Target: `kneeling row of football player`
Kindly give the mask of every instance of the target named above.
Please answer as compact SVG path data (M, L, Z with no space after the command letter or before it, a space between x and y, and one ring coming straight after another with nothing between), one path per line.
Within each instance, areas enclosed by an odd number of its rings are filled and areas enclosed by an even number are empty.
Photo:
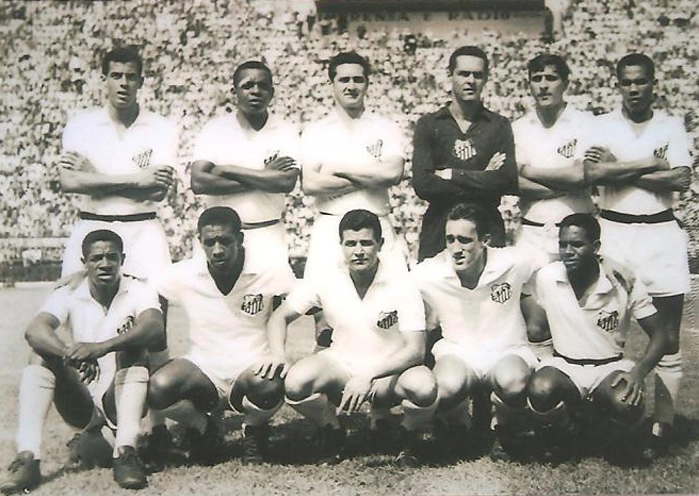
M351 414L369 402L372 438L381 441L392 426L391 408L401 406L403 415L395 436L400 467L421 464L423 433L432 426L438 452L455 457L488 449L494 461L537 454L545 461L559 462L576 455L584 422L604 423L605 437L613 447L626 446L613 436L630 434L643 418L643 381L663 355L667 340L643 284L625 269L598 256L600 227L593 215L573 213L560 223L559 261L540 267L538 258L519 248L490 248L488 215L478 206L460 203L448 212L445 230L446 250L408 270L381 262L382 232L378 216L363 209L345 213L337 230L345 261L322 275L294 283L287 270L246 257L240 218L230 207L210 207L197 220L201 253L176 264L146 285L120 271L125 255L120 237L108 230L93 231L82 241L86 278L56 289L25 332L33 354L20 384L17 456L1 489L8 494L39 485L42 431L52 401L65 421L83 432L75 444L75 458L92 456L90 438L110 438L114 478L121 487L140 488L147 486L146 470L136 451L142 413L147 406L185 426L190 462L209 464L221 459L222 432L214 414L223 404L243 415L242 458L245 463L262 463L269 454L269 421L285 402L319 427L318 462L335 463L342 459L346 433L337 413ZM162 337L164 326L157 296L182 305L189 320L190 351L155 370L147 369L147 344ZM290 323L320 308L334 330L331 346L294 361L286 338ZM535 353L529 343L520 303L531 297L545 310L553 343L552 353ZM155 468L161 467L173 445L169 432L163 426L150 434L143 456ZM624 358L624 344L632 315L650 337L645 351L636 362Z

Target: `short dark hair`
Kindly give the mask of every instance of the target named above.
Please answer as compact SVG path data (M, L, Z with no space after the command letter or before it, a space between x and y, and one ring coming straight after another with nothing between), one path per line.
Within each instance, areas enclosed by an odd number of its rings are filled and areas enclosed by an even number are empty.
M655 78L655 65L652 59L646 55L641 53L630 53L621 58L616 65L616 74L618 79L620 79L621 72L623 68L631 66L641 66L645 68L647 76L652 80Z
M360 65L363 69L364 76L368 80L370 73L370 66L368 60L354 51L343 52L336 55L330 59L328 67L328 75L331 82L333 81L337 73L337 67L346 64L355 64Z
M477 204L467 203L459 203L452 207L448 212L446 217L446 221L455 220L468 220L474 224L479 239L482 239L485 235L489 233L489 222L487 213L485 209Z
M143 65L143 61L139 53L134 47L127 46L125 47L118 47L113 49L106 53L102 59L101 65L102 75L107 76L109 72L109 67L111 62L132 63L136 64L139 76L142 76Z
M593 215L585 213L576 213L569 215L562 220L560 224L559 233L565 228L573 226L578 227L584 230L588 239L593 242L600 240L600 226L598 221Z
M223 226L230 226L233 230L236 233L241 231L242 225L241 219L236 211L229 207L223 206L216 206L207 209L200 215L197 224L197 231L201 234L203 227L212 225Z
M83 239L81 246L82 254L84 258L88 256L90 250L93 244L101 241L114 243L116 246L120 254L123 253L124 247L122 238L113 231L105 229L90 231Z
M273 85L273 78L272 73L269 67L263 62L255 60L249 60L244 62L237 66L233 74L233 86L236 88L242 76L243 71L252 69L261 70L266 73L269 79L270 84Z
M379 241L382 237L382 230L380 221L377 215L367 210L361 209L355 209L347 212L340 221L338 231L341 241L346 230L357 231L367 228L372 230L375 241Z
M461 56L473 56L482 59L484 62L484 71L487 76L489 69L489 61L487 55L481 48L474 46L461 46L452 52L449 58L448 69L449 75L453 74L457 62L457 58Z
M557 54L548 53L544 53L538 55L529 61L527 66L528 70L528 75L530 79L533 74L544 70L548 66L553 66L560 79L566 82L569 81L570 69L565 59L561 56Z

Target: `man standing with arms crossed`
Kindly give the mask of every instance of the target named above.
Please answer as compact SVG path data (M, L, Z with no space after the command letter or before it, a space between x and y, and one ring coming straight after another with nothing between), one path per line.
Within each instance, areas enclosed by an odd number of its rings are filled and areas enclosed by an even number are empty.
M513 123L513 129L519 173L520 206L522 213L522 226L516 246L531 250L540 257L542 265L558 259L558 222L571 213L594 213L594 207L585 181L582 161L586 145L586 140L592 126L592 115L575 109L564 100L563 95L568 86L570 70L566 62L560 55L542 53L528 62L528 75L530 90L535 102L535 109ZM538 354L550 354L550 336L544 312L534 299L525 295L522 304L530 341Z
M242 218L247 256L274 263L277 268L288 267L289 256L285 228L281 218L285 208L285 194L293 190L299 174L299 137L297 128L267 111L274 94L273 78L270 70L263 62L247 61L237 67L233 75L233 87L237 108L236 112L217 117L206 124L198 137L193 155L191 187L196 194L205 194L207 206L227 206L233 208Z
M80 258L82 240L88 232L98 229L111 229L121 236L128 256L123 269L124 273L145 279L170 265L171 260L165 232L156 217L157 203L163 200L175 181L175 166L177 158L178 135L176 126L166 118L143 109L137 101L138 92L143 84L143 62L138 52L131 48L117 48L108 52L102 59L102 72L107 93L107 106L83 111L68 122L63 134L63 154L60 164L60 181L64 192L84 195L79 216L81 220L73 227L63 258L62 276L66 276L82 269ZM149 347L151 371L168 360L167 341L165 334ZM162 419L151 415L151 423L158 443L168 443Z
M688 189L691 177L690 141L681 120L653 108L655 69L653 61L644 54L633 53L625 56L618 62L616 70L618 88L622 98L621 108L597 118L595 128L597 134L596 145L585 154L585 172L589 182L600 186L601 230L603 253L631 268L647 287L669 339L665 355L656 366L655 408L649 457L661 456L667 452L681 378L680 328L685 294L690 289L686 234L679 225L672 212L673 194Z
M115 481L123 488L138 489L147 486L147 479L135 449L146 398L149 374L145 351L148 345L161 339L164 332L162 316L156 293L135 278L120 274L124 258L122 239L112 231L98 230L89 233L82 242L82 256L86 276L75 289L65 286L56 289L27 328L25 336L32 349L30 363L23 372L19 395L19 416L16 440L18 453L7 478L0 483L0 490L7 494L31 490L41 483L40 465L43 428L52 402L63 419L70 425L86 432L98 432L105 424L116 428L113 456L113 472ZM61 325L69 332L68 337L60 329Z
M399 183L403 175L404 155L404 139L398 125L383 116L366 111L364 101L369 85L369 62L356 52L343 52L330 59L328 71L335 102L334 108L325 118L307 125L302 136L303 160L302 186L304 193L315 197L318 214L312 229L304 278L323 277L326 271L341 265L343 259L338 238L338 225L343 215L353 209L365 209L379 216L385 241L381 257L384 263L407 270L404 245L397 237L388 219L390 209L388 188ZM320 315L316 315L316 326L319 344L327 346L330 340L330 332Z
M504 226L498 207L503 195L517 193L517 170L511 125L507 119L485 108L481 100L481 94L488 77L488 57L481 49L473 46L462 46L450 55L448 69L452 85L452 101L437 111L419 118L414 132L413 171L413 186L418 196L429 203L422 223L418 261L431 257L445 249L444 230L446 212L459 202L477 203L486 209L492 246L505 246Z

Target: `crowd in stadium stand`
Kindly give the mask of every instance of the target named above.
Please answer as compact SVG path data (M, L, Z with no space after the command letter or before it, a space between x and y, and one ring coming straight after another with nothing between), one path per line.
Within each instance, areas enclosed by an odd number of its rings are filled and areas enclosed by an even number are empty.
M683 117L696 145L699 139L699 100L697 96L699 31L695 0L635 2L631 0L573 0L563 21L563 35L554 42L529 35L506 35L492 31L466 33L462 30L445 39L427 32L415 34L416 50L405 49L406 32L365 30L342 34L337 27L304 8L282 12L257 9L245 0L188 2L135 0L127 2L3 2L0 6L0 55L6 62L0 66L3 96L0 100L0 175L1 209L0 238L46 238L67 236L76 216L76 197L61 193L56 170L63 127L75 110L101 104L103 95L99 71L100 55L116 44L138 45L144 57L146 81L140 98L145 107L174 119L181 128L180 162L182 182L162 205L160 214L177 260L187 254L201 202L189 189L188 165L195 136L210 117L231 108L230 81L233 68L246 59L262 59L273 68L276 90L273 111L300 125L322 116L333 105L324 62L341 50L354 49L368 57L373 67L367 105L397 120L408 138L418 117L448 101L447 58L454 47L468 43L484 47L493 61L484 99L488 107L511 118L519 117L531 103L526 83L526 62L536 54L548 50L566 55L572 70L568 100L579 108L606 113L619 103L613 84L614 62L629 51L642 51L652 56L657 65L659 105ZM408 160L406 179L392 191L393 220L398 231L403 233L414 256L424 203L417 199L410 185L410 164ZM312 202L297 189L289 198L286 219L293 257L305 254L309 227L314 215ZM699 226L695 202L699 189L683 194L679 214L689 226ZM0 262L23 256L19 249L5 242L0 248ZM503 206L509 218L516 215L513 199Z

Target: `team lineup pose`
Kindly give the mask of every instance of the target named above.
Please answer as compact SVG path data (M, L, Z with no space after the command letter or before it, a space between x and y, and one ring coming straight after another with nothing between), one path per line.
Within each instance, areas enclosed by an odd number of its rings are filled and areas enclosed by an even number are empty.
M436 255L445 248L444 229L446 214L451 207L461 202L477 203L485 209L488 215L488 228L493 246L505 246L504 224L498 209L502 195L517 193L517 171L512 128L507 119L485 108L481 100L481 95L488 76L488 57L479 47L465 46L457 49L450 55L448 69L452 86L452 101L435 112L421 117L416 124L413 140L413 186L418 196L429 203L422 222L418 256L419 261Z
M220 433L214 418L208 415L221 402L244 415L243 440L243 463L260 463L266 455L269 435L268 421L283 404L284 384L274 370L264 370L263 364L269 362L270 350L267 342L266 325L276 297L287 293L293 283L286 261L276 266L272 263L261 265L253 258L248 258L244 243L240 217L230 207L213 207L200 214L197 227L199 238L205 257L197 256L177 263L155 281L159 293L168 300L177 301L187 313L190 324L190 351L182 357L171 360L155 372L150 379L148 397L150 406L163 412L168 417L187 426L190 445L190 461L203 464L215 462L220 457Z
M297 128L268 111L274 92L272 73L264 63L257 61L247 61L237 67L233 75L233 91L237 108L236 112L214 118L205 125L197 140L193 154L191 185L194 193L206 195L207 206L228 206L235 210L242 219L247 257L259 257L261 263L271 263L276 266L288 265L289 256L285 230L281 217L285 207L285 194L293 190L299 174L299 137Z
M577 455L580 445L581 422L594 422L596 428L605 423L610 431L607 456L618 456L628 446L640 446L632 443L629 435L642 418L644 407L643 393L644 379L663 356L668 339L659 316L642 282L626 269L615 262L597 258L600 247L600 225L591 214L572 214L561 221L559 240L560 260L544 267L536 274L535 291L546 312L553 340L554 354L539 365L529 384L530 404L539 425L540 437L545 445L545 458L556 463ZM650 338L645 352L636 363L623 356L631 315L635 318ZM589 409L583 414L584 403L589 401L602 423L591 417ZM631 456L638 456L642 453L627 453Z
M156 293L136 279L121 273L124 257L122 239L111 230L97 230L87 234L82 243L83 261L86 277L75 289L65 286L54 290L40 311L29 324L25 336L32 350L29 364L24 370L20 385L18 426L16 440L18 453L6 479L0 485L0 490L7 494L27 491L41 484L42 432L52 401L61 416L69 425L87 432L99 433L105 426L116 427L116 438L113 442L113 473L115 481L123 488L138 489L147 486L147 479L135 448L145 405L149 375L146 350L148 345L162 338L164 332L162 315ZM61 332L59 326L65 326L67 332Z
M358 209L347 212L339 222L338 232L345 263L341 266L326 270L325 278L305 280L293 291L269 320L269 339L273 357L267 369L272 370L282 367L288 404L320 427L322 460L331 464L341 459L345 435L335 409L352 414L366 401L372 404L372 429L387 428L386 421L391 407L400 403L404 411L400 434L401 452L396 461L400 466L412 466L418 463L415 453L418 428L430 420L437 403L437 388L429 369L421 364L425 350L425 326L423 306L418 289L408 280L406 272L379 260L379 253L383 245L381 221L376 214ZM328 348L304 358L289 367L286 351L287 326L314 306L322 307L329 323L334 329L332 344Z
M488 425L473 425L476 430L468 440L468 400L475 394L485 392L491 395L495 411L497 441L490 455L496 459L505 458L508 443L517 435L526 416L526 388L532 369L537 360L528 345L525 325L519 304L522 287L531 277L536 264L513 248L490 248L489 215L480 205L458 204L447 213L445 231L446 249L434 257L419 263L411 273L420 289L425 305L428 330L441 325L442 337L431 349L435 359L433 371L439 390L439 404L435 428L443 446L459 451L469 447L480 448L480 437L490 429Z
M171 265L171 259L165 232L156 215L157 203L162 201L175 183L178 141L177 128L170 120L142 108L137 101L138 93L144 83L142 57L132 48L115 48L103 56L101 68L107 96L106 106L83 111L69 121L63 133L63 153L60 164L59 177L63 191L83 195L79 221L73 228L64 253L62 275L67 276L83 269L80 258L82 240L88 232L99 229L109 229L117 232L124 241L126 257L123 273L145 279ZM149 346L149 366L152 371L168 359L167 340L164 333L162 338ZM151 446L156 450L170 441L162 419L151 413L150 424L152 429ZM167 307L163 305L163 313L167 314Z
M307 124L302 135L303 163L302 187L305 194L315 197L315 205L319 214L312 227L304 278L323 277L326 270L340 266L343 258L338 240L338 226L342 215L353 209L365 209L379 216L385 241L381 257L386 264L407 268L404 244L396 235L388 219L390 209L388 188L399 183L403 175L405 140L397 124L385 117L366 111L364 101L369 86L370 66L365 58L354 52L345 52L335 56L329 61L328 72L335 102L333 110L321 120ZM331 332L321 314L315 314L318 343L324 347L329 344Z
M644 54L630 54L620 60L616 67L617 85L622 98L621 107L595 120L596 145L586 153L585 172L589 181L600 186L601 236L603 253L628 266L646 286L669 337L666 353L656 367L655 408L649 457L664 455L668 449L681 377L680 328L685 294L690 288L686 232L681 229L672 211L673 192L687 190L691 179L690 141L681 119L653 108L655 69L653 61Z
M528 61L528 78L530 91L535 103L534 110L515 121L512 126L514 135L516 156L519 169L519 185L522 228L516 243L518 247L528 249L540 256L542 265L558 259L557 233L560 220L572 213L592 213L594 209L589 190L586 186L582 161L592 125L592 115L575 109L565 101L564 94L568 87L570 70L566 62L561 56L553 54L541 54ZM550 336L544 312L534 299L525 295L522 301L522 308L530 341L539 356L550 354Z

